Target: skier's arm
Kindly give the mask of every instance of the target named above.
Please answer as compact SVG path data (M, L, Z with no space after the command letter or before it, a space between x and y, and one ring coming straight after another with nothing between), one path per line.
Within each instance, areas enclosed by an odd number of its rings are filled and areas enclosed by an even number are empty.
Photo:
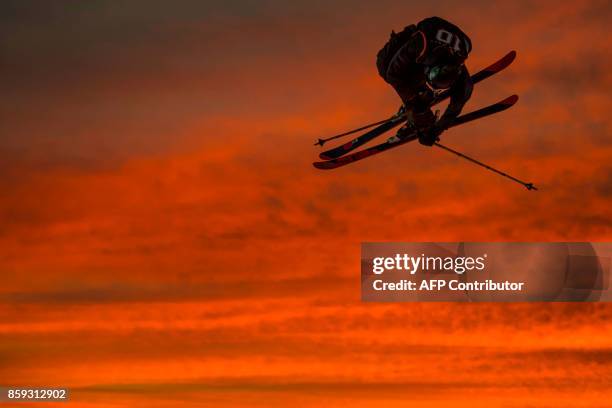
M451 89L451 93L450 102L445 112L436 124L436 126L441 130L445 130L451 125L455 118L457 118L461 112L465 104L471 97L473 86L469 73L465 67L462 70L461 75Z

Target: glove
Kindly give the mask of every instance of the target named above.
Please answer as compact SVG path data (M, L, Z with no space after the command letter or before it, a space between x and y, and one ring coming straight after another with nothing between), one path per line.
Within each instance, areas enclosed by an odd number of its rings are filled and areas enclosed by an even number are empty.
M441 134L446 129L435 124L424 131L419 132L419 143L426 146L433 146L434 143L438 141Z
M409 111L407 117L408 115L408 122L413 128L418 129L427 129L431 127L431 126L435 124L436 118L432 111L428 108L427 110L420 112Z

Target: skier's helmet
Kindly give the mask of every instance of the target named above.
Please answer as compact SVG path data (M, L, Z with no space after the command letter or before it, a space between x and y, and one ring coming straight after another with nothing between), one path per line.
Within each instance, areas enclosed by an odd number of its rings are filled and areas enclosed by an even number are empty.
M449 47L443 46L438 47L432 52L426 67L425 75L427 84L432 88L436 90L446 89L450 88L459 77L461 73L464 59L456 54Z
M459 76L462 67L452 64L439 64L428 68L426 74L426 80L429 85L434 89L438 90L450 88Z

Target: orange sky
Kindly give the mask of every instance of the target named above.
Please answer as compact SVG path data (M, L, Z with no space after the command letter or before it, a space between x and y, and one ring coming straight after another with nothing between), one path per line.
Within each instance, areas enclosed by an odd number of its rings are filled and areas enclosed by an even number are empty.
M0 39L4 60L0 67L7 84L0 106L0 271L0 384L69 386L79 407L270 406L446 406L460 399L467 406L607 406L612 384L612 307L605 304L360 304L359 245L362 241L449 241L612 240L612 152L608 22L612 9L608 1L474 2L342 1L237 1L213 2L54 2L6 1L0 7ZM477 86L468 111L517 93L522 98L511 110L443 134L444 143L536 184L541 190L534 194L444 152L413 144L329 173L311 168L318 153L313 140L386 117L398 108L398 96L375 74L374 57L390 32L432 14L450 19L470 34L475 48L467 64L473 73L515 48L519 57L507 71Z

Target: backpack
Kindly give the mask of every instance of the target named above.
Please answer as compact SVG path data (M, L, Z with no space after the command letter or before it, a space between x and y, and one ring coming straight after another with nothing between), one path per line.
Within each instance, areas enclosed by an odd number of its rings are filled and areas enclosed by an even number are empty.
M417 32L417 27L414 25L410 25L406 27L399 33L391 32L389 40L377 54L377 60L376 64L380 76L384 78L391 60L401 47L407 43L415 32Z

